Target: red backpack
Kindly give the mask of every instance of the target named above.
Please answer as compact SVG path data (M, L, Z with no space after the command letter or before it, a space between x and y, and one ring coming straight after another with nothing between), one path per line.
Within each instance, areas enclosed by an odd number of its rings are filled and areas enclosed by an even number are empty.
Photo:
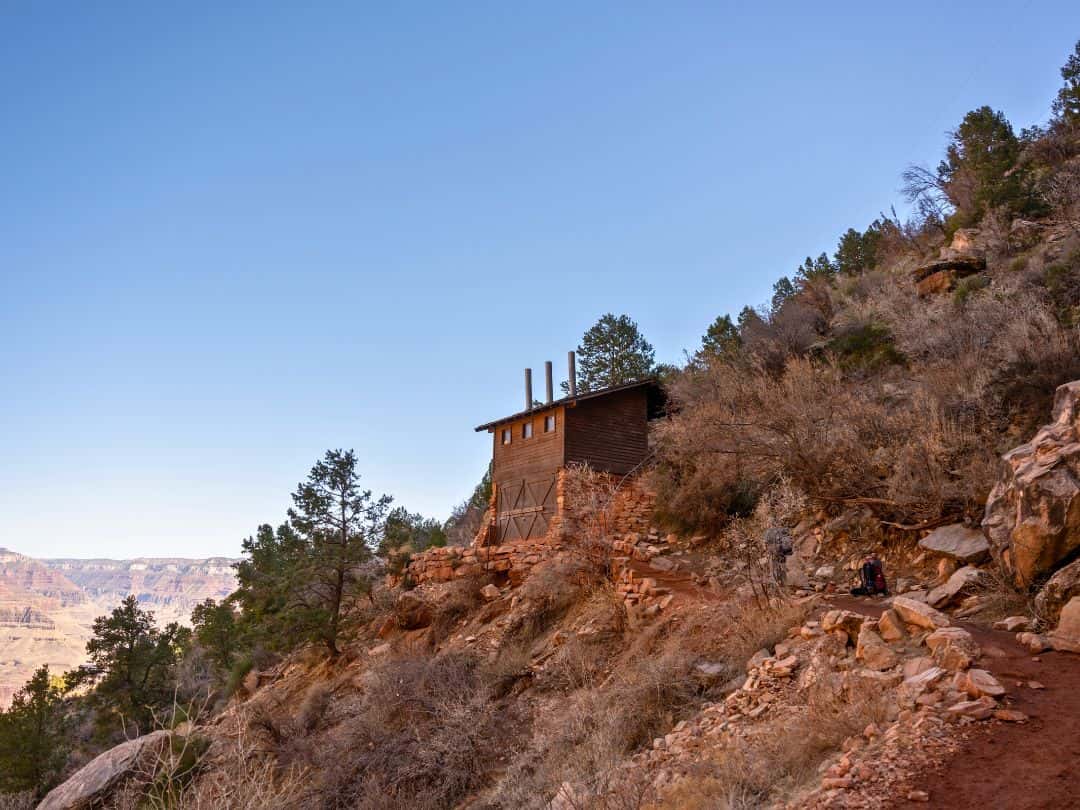
M872 580L874 589L878 592L883 593L887 593L887 586L882 563L875 559L871 564L872 568Z

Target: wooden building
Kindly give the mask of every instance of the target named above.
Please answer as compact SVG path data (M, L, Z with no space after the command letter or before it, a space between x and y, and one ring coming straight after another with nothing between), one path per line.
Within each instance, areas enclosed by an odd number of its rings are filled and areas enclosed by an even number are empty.
M476 431L489 431L493 436L493 523L489 542L497 544L545 537L558 517L560 471L570 464L587 463L591 468L622 476L638 469L649 456L648 421L663 414L665 396L657 381L650 379L579 394L571 387L568 397L552 399L551 363L546 364L547 402L532 406L531 371L526 370L526 410L476 427ZM574 364L571 352L570 379L574 380Z

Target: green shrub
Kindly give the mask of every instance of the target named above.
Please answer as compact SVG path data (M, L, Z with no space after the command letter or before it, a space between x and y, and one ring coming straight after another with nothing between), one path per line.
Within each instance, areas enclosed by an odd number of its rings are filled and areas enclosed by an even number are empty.
M976 292L989 286L990 282L986 276L980 274L967 277L960 280L957 284L954 294L954 301L957 306L961 306Z
M840 333L827 342L824 348L825 352L835 357L841 369L848 371L874 371L890 365L899 365L905 362L905 356L895 347L891 333L885 326L874 323L867 323Z
M250 655L242 655L236 661L230 671L225 685L224 692L226 697L230 697L238 691L245 677L254 668L254 658Z
M1060 323L1065 326L1073 326L1080 325L1080 251L1075 251L1062 261L1048 266L1044 270L1043 281L1053 303L1055 313Z

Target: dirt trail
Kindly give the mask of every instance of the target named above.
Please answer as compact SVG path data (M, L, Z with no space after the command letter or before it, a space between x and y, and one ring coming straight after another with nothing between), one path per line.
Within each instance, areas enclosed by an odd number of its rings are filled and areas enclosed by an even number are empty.
M984 651L978 665L992 672L1008 691L1008 704L1030 716L1028 722L1021 724L994 723L973 734L954 757L913 780L913 787L928 792L930 804L900 800L895 807L904 809L933 807L957 810L1063 810L1080 807L1080 656L1053 652L1032 656L1008 634L957 622L974 636ZM836 606L879 616L885 605L881 601L839 597L829 600ZM1028 685L1033 680L1045 686L1035 690Z
M684 567L673 570L663 570L655 567L650 563L637 560L631 560L628 565L637 577L654 579L658 586L669 589L675 596L673 602L677 605L687 602L720 601L722 597L705 587L697 585Z

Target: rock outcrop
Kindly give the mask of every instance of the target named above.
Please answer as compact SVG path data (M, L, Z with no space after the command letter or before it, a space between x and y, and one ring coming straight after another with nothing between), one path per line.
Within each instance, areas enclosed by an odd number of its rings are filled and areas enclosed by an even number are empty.
M1013 576L1017 585L1025 587L1050 571L1080 545L1080 380L1058 387L1055 396L1052 422L1039 430L1031 441L1012 450L1003 457L1004 468L987 501L983 525L989 539L991 552Z
M953 524L937 528L917 543L919 547L964 564L977 564L989 558L989 544L982 531L969 528L961 524Z
M972 255L961 255L928 263L917 268L914 274L917 292L921 297L940 292L946 292L954 288L958 279L980 273L986 269L986 260L982 256Z
M1049 644L1055 650L1067 652L1080 653L1080 596L1072 598L1061 611L1058 626L1048 637Z
M1040 619L1050 625L1057 623L1063 607L1075 596L1080 596L1080 559L1065 566L1056 572L1047 582L1036 597L1034 605L1036 613Z
M100 805L100 800L123 779L131 774L136 767L167 741L170 731L159 730L123 743L99 755L61 784L52 790L38 806L38 810L80 810Z

